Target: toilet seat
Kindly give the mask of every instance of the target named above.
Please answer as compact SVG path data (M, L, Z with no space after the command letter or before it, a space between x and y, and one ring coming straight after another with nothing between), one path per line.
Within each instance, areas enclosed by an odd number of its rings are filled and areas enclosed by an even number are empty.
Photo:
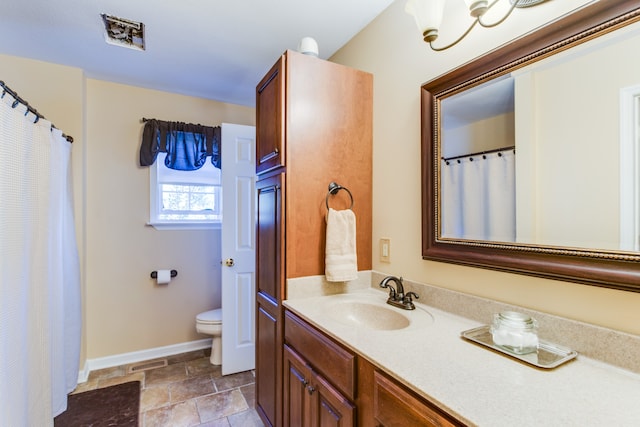
M208 311L204 312L197 315L196 320L197 322L203 324L216 325L222 323L222 309L215 309Z

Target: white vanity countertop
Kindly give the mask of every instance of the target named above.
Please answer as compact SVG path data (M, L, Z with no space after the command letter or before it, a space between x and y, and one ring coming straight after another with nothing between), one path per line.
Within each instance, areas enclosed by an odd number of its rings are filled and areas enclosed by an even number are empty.
M418 303L415 311L395 309L412 319L411 325L403 329L383 331L370 329L365 326L357 327L332 319L329 301L344 298L344 294L338 295L291 299L284 302L286 307L354 351L360 354L430 401L468 423L483 426L635 426L640 426L640 375L580 356L576 359L550 370L536 368L490 350L461 338L460 333L483 324ZM372 289L349 292L349 299L361 294L363 300L374 298L386 301L387 293ZM425 310L433 317L432 321L420 310Z

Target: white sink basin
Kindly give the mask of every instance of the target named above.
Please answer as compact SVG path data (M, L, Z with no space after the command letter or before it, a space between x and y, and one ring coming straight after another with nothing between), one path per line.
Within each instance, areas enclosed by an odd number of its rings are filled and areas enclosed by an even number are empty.
M332 319L344 324L348 324L357 327L362 327L377 330L392 330L403 329L410 325L410 319L402 313L378 304L372 304L364 302L339 302L332 305L331 310L328 314Z
M322 307L323 311L329 319L347 326L378 331L385 331L402 330L417 322L422 326L433 323L433 317L426 311L418 307L414 310L405 310L386 304L386 294L373 292L374 293L356 293L344 294L327 297Z

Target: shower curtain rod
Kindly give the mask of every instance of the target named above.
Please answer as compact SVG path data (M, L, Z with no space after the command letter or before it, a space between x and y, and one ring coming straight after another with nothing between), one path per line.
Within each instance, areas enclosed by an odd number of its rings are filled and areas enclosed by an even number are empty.
M31 106L14 91L9 88L4 82L0 80L0 87L2 87L2 94L0 98L4 97L6 93L9 93L15 100L12 106L13 108L17 107L18 103L23 104L27 109L27 113L29 112L33 113L36 117L33 123L37 123L41 119L46 119L43 115L39 113L36 109ZM73 137L63 134L62 135L68 142L73 143ZM51 124L52 128L57 128L52 124Z
M515 146L507 146L509 147L505 147L489 150L483 151L467 154L457 156L447 157L449 158L442 157L441 159L446 162L463 158L483 155L492 153L505 151L513 149L515 153Z

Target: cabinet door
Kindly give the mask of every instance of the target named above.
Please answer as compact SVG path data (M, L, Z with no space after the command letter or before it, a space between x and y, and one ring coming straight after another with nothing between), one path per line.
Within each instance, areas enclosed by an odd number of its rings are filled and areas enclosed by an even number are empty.
M283 417L285 426L295 426L306 427L309 425L310 417L309 399L307 397L310 375L310 371L303 359L289 347L285 345L283 359L283 372L284 376L283 383Z
M322 376L314 371L306 359L286 344L284 350L284 395L283 399L284 425L300 427L353 427L355 423L355 406L335 388Z
M353 427L355 424L355 406L341 394L325 379L321 375L314 374L312 380L310 392L311 408L311 427Z
M284 153L284 143L285 81L284 75L286 58L284 54L280 59L263 78L256 88L256 173L260 174L284 165L285 158Z
M421 426L432 427L450 427L462 425L451 419L442 412L421 399L419 399L395 381L376 371L374 375L374 397L373 395L374 417L378 426L391 427Z
M282 210L283 196L282 187L283 175L279 174L256 182L257 200L256 261L256 378L256 407L266 425L282 426L282 351L283 339L282 298L284 290L282 242L283 236Z
M256 343L256 409L267 426L279 426L279 404L280 374L279 363L281 351L278 341L278 332L279 324L277 316L272 313L277 309L271 306L272 302L261 297L257 298L256 331L257 338Z
M283 197L283 173L275 176L260 180L256 184L257 197L256 244L256 291L263 294L278 304L281 302L284 290L283 265L284 261L282 252L284 235L284 227L282 215Z

